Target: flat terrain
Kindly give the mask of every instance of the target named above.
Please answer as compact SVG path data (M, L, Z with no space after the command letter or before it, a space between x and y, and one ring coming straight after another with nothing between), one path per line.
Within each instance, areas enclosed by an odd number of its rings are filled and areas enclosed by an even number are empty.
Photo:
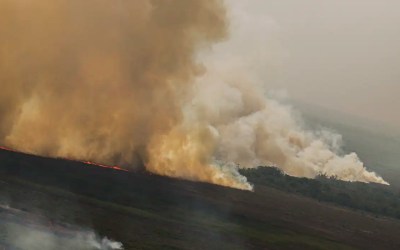
M125 249L400 249L400 221L336 206L262 185L257 185L254 192L241 191L202 183L196 183L157 176L142 172L132 173L100 168L77 162L58 159L49 159L0 150L0 203L29 214L28 220L9 210L0 207L1 232L0 237L0 246L9 247L6 224L15 224L25 226L30 223L34 225L36 219L50 221L49 231L55 225L71 225L82 228L90 228L102 235L124 243Z

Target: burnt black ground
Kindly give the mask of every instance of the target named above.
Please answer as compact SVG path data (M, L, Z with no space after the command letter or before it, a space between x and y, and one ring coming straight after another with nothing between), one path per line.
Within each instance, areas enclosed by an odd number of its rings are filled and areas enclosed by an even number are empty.
M78 162L59 159L51 159L0 150L0 201L12 207L46 219L54 224L66 224L87 228L91 228L100 234L122 242L126 249L400 249L400 221L332 205L291 193L285 192L263 185L257 185L254 192L236 190L203 183L198 183L162 177L143 172L130 173L91 166ZM0 210L0 219L10 214Z

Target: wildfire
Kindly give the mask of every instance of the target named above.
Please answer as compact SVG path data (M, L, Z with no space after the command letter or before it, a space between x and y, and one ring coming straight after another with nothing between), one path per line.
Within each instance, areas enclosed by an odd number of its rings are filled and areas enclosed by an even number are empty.
M89 161L77 161L83 163L87 165L98 167L110 169L121 171L129 172L129 171L118 166L110 166L93 162ZM24 153L13 149L2 146L0 146L0 150L8 151L18 153ZM67 159L65 160L69 160L71 159Z
M97 163L89 161L81 161L82 163L93 166L105 168L117 170L122 171L129 172L129 171L118 166L110 166Z
M12 149L2 146L0 146L0 150L10 151L13 152L17 152L18 154L18 151Z

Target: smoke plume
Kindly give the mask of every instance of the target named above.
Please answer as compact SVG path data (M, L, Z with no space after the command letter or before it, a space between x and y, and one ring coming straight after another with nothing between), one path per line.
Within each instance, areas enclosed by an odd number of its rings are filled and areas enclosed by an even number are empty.
M38 1L16 0L0 0L0 131L0 144L26 152L49 156L70 158L133 167L142 164L150 171L164 175L208 182L243 189L253 188L237 170L241 167L253 167L259 165L276 165L291 175L313 177L319 174L333 175L344 180L386 183L379 176L366 170L355 154L337 156L332 140L303 129L292 116L290 109L266 97L264 87L240 77L235 70L215 66L200 58L199 53L226 37L228 29L225 9L221 1L177 0L173 1L161 0L128 1L118 0L46 0Z
M56 249L63 250L69 250L73 249L78 250L120 250L124 249L122 243L107 239L107 237L101 238L91 231L87 230L80 230L69 232L68 238L67 236L61 237L54 232L42 230L32 227L32 228L10 223L6 229L6 232L9 236L11 245L17 247L22 250L52 250Z
M53 249L64 250L120 250L124 249L122 243L108 239L107 237L100 237L92 229L84 229L76 228L71 225L67 225L63 226L59 225L54 225L50 220L45 217L17 209L0 203L0 209L4 210L13 216L10 216L11 220L3 219L0 227L2 234L0 238L0 248L4 242L11 249L30 250L55 250Z

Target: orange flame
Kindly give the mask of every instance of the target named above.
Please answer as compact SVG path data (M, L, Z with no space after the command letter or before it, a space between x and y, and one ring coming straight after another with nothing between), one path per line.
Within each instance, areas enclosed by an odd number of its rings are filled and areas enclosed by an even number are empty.
M89 161L81 161L82 163L93 166L104 168L112 169L122 171L129 172L129 171L118 166L110 166L97 163Z
M84 164L92 166L104 168L116 170L121 171L129 172L129 171L118 166L110 166L102 164L89 161L79 161L78 159L78 162L84 163ZM22 152L9 148L2 146L0 146L0 150L8 151L18 153L22 153L27 154L23 152ZM65 159L68 160L72 160L70 159ZM76 161L75 159L74 161Z

